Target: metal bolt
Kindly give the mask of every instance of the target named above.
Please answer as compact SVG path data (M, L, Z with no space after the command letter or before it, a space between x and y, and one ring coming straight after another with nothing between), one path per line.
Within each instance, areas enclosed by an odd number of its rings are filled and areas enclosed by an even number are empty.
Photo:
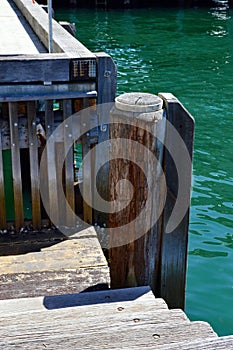
M109 78L111 74L111 71L105 71L104 73L104 77L107 78Z
M118 307L117 310L119 311L123 311L124 309L124 307Z
M160 335L158 334L154 334L151 336L155 339L159 339L160 337Z

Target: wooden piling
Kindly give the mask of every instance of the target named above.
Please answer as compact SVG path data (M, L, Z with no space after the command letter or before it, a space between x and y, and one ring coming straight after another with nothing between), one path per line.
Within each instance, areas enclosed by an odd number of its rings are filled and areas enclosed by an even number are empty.
M112 146L110 168L110 201L117 200L119 210L109 215L110 233L110 256L111 278L113 288L134 286L149 284L156 295L164 298L170 307L177 307L184 308L189 214L192 166L192 157L194 122L192 117L175 97L170 94L162 94L152 97L152 103L147 99L145 94L125 94L116 99L116 103L111 114L111 120L110 137ZM171 233L166 230L176 204L180 200L186 203L180 222L176 225L174 219L172 223L173 229ZM156 97L165 108L160 114L161 120L156 119L156 108L152 113L148 112L156 103ZM134 195L130 195L130 187L123 188L121 182L122 178L130 181L134 188ZM139 215L148 200L149 205L142 218ZM149 158L146 150L150 150L154 157L154 165ZM143 150L137 148L132 141L136 141L144 146ZM183 186L183 197L179 198L179 186ZM124 139L124 142L114 144L114 139ZM134 163L136 162L144 169L144 174ZM172 159L174 151L177 159ZM163 204L163 211L158 210ZM187 157L183 157L183 149ZM149 108L146 113L142 110ZM156 216L157 222L152 221ZM148 230L148 221L151 225ZM127 206L122 210L123 205Z
M125 287L150 284L153 290L157 289L159 273L161 238L161 222L155 218L161 210L159 200L163 190L161 172L158 163L164 149L158 147L158 143L156 139L156 133L160 123L164 124L163 119L162 100L157 96L151 94L137 93L130 93L117 97L116 102L116 107L112 108L111 117L110 135L111 143L110 182L110 201L117 200L120 211L110 214L109 220L110 228L110 256L111 278L113 288ZM126 187L120 183L123 178L132 184ZM136 142L142 147L136 149ZM114 140L123 140L115 143ZM144 209L144 215L140 214ZM133 189L134 193L129 193Z

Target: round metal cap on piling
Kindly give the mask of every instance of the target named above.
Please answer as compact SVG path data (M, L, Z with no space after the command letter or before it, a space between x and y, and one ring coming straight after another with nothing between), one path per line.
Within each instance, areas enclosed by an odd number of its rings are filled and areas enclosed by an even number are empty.
M132 92L130 93L126 93L116 97L115 102L115 107L120 110L125 111L139 113L149 113L158 111L162 109L163 104L163 100L159 97L156 95L148 93L136 92Z

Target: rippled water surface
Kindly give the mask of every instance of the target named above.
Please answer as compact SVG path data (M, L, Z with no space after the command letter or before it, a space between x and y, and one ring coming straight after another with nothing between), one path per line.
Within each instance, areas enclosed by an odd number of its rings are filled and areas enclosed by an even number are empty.
M77 38L93 51L105 51L112 56L118 67L118 94L131 91L160 92L173 92L196 119L193 186L189 241L189 252L186 301L186 311L192 320L205 320L211 323L216 332L221 335L233 334L233 135L233 13L224 6L216 3L216 7L205 9L152 9L104 11L73 9L56 9L57 19L76 22Z

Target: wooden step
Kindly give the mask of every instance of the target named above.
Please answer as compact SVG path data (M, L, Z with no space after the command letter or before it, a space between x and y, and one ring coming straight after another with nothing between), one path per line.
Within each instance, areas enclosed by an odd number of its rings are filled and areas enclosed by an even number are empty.
M93 290L106 289L109 287L110 281L109 267L103 253L94 228L90 227L67 239L60 241L48 242L47 247L44 247L45 241L42 248L36 251L25 254L5 256L0 256L0 299L9 299L59 294L76 293L92 288Z
M190 322L182 310L169 310L164 300L155 298L149 287L138 287L116 290L112 290L65 295L48 296L37 298L6 300L0 301L0 348L9 349L13 347L19 349L64 349L68 348L73 349L140 349L168 349L178 343L185 345L185 342L209 340L217 337L210 325L204 322Z
M142 287L111 290L106 290L95 292L91 292L57 295L47 295L43 297L25 298L18 299L0 300L0 318L4 316L13 315L26 312L45 311L57 309L77 307L85 312L89 309L96 310L99 312L100 306L104 304L105 315L119 309L125 312L138 311L143 309L143 311L152 310L159 312L162 310L168 310L167 305L163 299L159 298L155 298L149 286L142 286Z
M212 337L215 338L216 336L210 326L203 322L178 323L177 325L163 324L151 324L153 323L142 324L131 319L126 322L120 322L116 324L102 322L101 318L97 318L94 323L88 322L79 321L79 318L73 318L71 322L63 317L63 320L49 317L46 320L44 317L41 323L31 315L27 320L23 319L17 324L11 324L12 319L1 320L0 343L0 348L7 349L13 345L18 349L40 349L44 348L55 349L146 349L159 349L159 346L166 345L168 350L171 343L188 342L195 340L205 340Z

